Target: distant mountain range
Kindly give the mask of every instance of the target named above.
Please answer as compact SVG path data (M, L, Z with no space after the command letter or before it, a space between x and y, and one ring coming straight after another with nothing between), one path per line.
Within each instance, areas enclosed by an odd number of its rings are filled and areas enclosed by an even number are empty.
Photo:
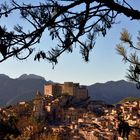
M36 91L39 90L43 95L44 85L44 84L51 83L53 82L51 81L46 81L43 77L32 74L26 75L28 74L24 74L19 77L20 78L13 79L6 75L2 74L0 74L0 105L1 107L7 105L14 104L20 101L27 101L33 99ZM135 84L122 80L114 82L115 81L111 81L104 83L98 83L88 86L87 86L91 99L96 100L102 100L106 102L106 103L113 104L118 102L123 99L127 97L139 97L140 99L140 90L137 90Z
M106 103L113 104L119 102L119 101L125 99L123 98L132 97L140 98L140 90L137 89L135 84L133 83L128 82L124 80L119 80L121 81L111 81L104 83L98 83L88 86L88 89L90 97L95 100L102 100L106 102Z
M2 74L0 74L0 106L3 106L13 104L19 102L19 101L30 100L34 97L36 91L39 90L42 94L44 89L44 84L45 84L52 81L46 81L43 77L31 74L30 75L24 74L19 77L20 78L14 79L13 79L6 75Z
M23 74L17 79L21 80L34 79L40 79L45 80L45 78L34 74L28 74L30 75L24 74Z

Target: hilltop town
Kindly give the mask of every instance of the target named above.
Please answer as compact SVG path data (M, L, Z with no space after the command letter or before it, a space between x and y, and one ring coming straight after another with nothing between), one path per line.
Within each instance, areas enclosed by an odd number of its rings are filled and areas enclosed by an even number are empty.
M8 106L4 108L0 108L0 139L4 139L27 140L25 139L34 140L120 140L124 138L131 140L140 140L140 101L128 101L120 104L114 105L109 105L102 101L95 101L90 99L86 86L82 86L78 83L68 82L64 82L64 84L52 83L44 85L44 93L42 94L37 90L33 100L29 102L24 101L12 106Z

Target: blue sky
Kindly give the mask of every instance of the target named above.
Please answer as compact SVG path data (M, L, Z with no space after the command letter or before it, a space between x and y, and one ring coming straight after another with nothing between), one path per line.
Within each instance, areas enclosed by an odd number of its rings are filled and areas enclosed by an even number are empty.
M50 80L63 83L64 81L68 81L79 82L83 84L89 85L98 82L104 82L112 80L114 81L118 80L125 79L126 71L128 67L128 65L123 63L121 56L118 55L115 49L116 45L121 41L119 41L120 33L124 27L125 28L129 30L129 31L132 35L134 41L136 40L136 36L138 35L139 26L139 22L137 21L131 21L127 18L124 16L119 16L117 20L118 22L120 21L122 22L118 24L114 24L112 29L108 32L107 36L104 38L101 36L98 37L96 43L95 47L91 53L90 54L90 61L87 63L84 62L80 54L78 49L75 49L73 53L71 54L64 53L59 59L59 63L56 65L54 69L52 69L52 65L46 61L42 60L41 62L33 61L33 56L32 56L26 60L22 61L20 61L14 58L11 58L2 63L0 63L0 73L3 73L8 75L13 78L19 77L20 75L25 73L30 74L34 74L39 75L45 77L46 80ZM36 47L48 46L49 44L52 48L54 46L53 45L49 39L48 42L50 43L46 44L47 43L43 41ZM11 28L14 21L17 20L15 16L13 16L8 23L9 28ZM138 0L132 1L134 0L129 0L134 6L138 8L138 5L140 5L140 1ZM4 20L2 22L0 19L0 23L7 24ZM47 38L43 38L43 40L45 39ZM29 0L32 2L34 1Z

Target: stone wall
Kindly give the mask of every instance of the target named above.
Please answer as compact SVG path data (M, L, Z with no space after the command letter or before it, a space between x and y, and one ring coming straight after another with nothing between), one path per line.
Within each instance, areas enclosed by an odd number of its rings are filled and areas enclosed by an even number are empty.
M45 85L44 88L44 92L45 96L53 95L54 96L64 95L64 94L73 96L77 98L78 99L83 100L88 98L88 92L85 86L79 86L79 83L68 82L64 82L64 84L53 84Z

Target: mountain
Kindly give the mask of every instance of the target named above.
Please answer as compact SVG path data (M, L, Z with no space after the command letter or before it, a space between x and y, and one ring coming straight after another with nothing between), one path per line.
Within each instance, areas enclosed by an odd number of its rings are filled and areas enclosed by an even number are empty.
M140 98L140 90L137 89L135 84L133 83L128 82L124 80L119 80L121 81L111 81L104 83L98 83L91 85L87 87L89 92L89 97L90 95L91 99L96 100L101 100L105 101L105 102L110 104L114 104L125 98L129 97L133 97Z
M51 81L47 81L42 77L37 75L31 74L28 75L26 74L21 75L19 78L13 79L6 75L2 74L0 74L0 107L7 105L14 104L20 101L25 101L33 99L36 91L39 90L43 95L44 91L44 84L51 83L53 82ZM118 81L111 81L104 83L98 83L88 86L87 86L91 99L96 100L102 100L106 102L106 103L113 104L117 103L125 98L129 97L133 97L140 98L140 90L137 89L135 85L135 84L122 80Z
M27 75L25 74L16 79L13 79L4 74L0 74L0 106L3 106L13 104L19 102L19 101L30 100L34 97L36 91L38 90L42 93L43 93L44 85L45 84L49 82L44 79L45 78L35 75ZM49 83L51 82L50 80Z
M3 80L11 78L10 77L4 74L0 74L0 79Z
M34 79L41 79L45 80L45 78L34 74L28 74L30 75L25 74L21 75L18 79L21 80Z

